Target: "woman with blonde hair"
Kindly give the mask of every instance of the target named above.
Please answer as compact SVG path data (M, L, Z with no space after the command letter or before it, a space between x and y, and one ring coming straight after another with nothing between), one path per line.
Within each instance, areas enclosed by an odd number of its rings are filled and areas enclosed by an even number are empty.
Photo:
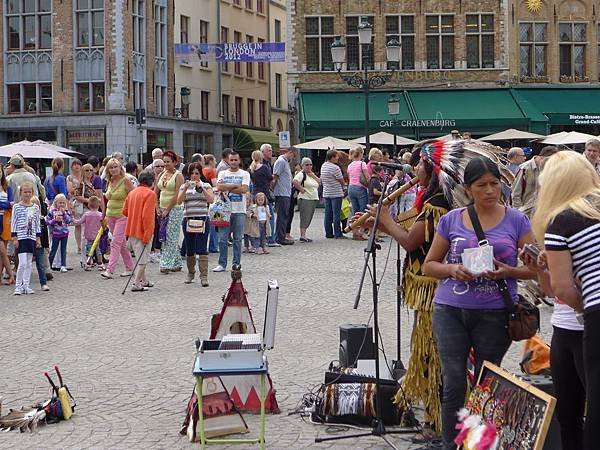
M368 183L369 177L367 169L367 165L363 160L364 151L362 147L358 146L349 151L352 161L347 168L347 172L349 181L348 186L348 197L352 206L352 213L354 214L365 211L368 201ZM360 228L353 231L353 240L366 240Z
M570 369L563 357L559 365L552 364L553 376L555 371L569 371L570 383L558 392L559 402L558 416L561 427L561 434L568 433L568 437L579 444L575 448L594 449L600 439L600 387L597 382L600 376L600 317L600 218L600 179L593 166L583 155L570 151L560 151L547 160L539 179L540 188L533 220L533 229L539 241L544 243L552 293L562 302L583 316L583 377L585 381L585 390L577 378L577 368ZM580 437L586 398L587 410L582 440ZM562 343L574 337L559 331ZM580 350L576 341L570 353Z
M132 183L126 175L123 167L120 161L115 158L111 158L106 165L106 171L107 189L105 197L107 199L105 207L105 215L108 219L108 225L112 234L111 251L108 265L106 271L102 272L101 276L107 279L112 279L120 255L123 259L126 270L121 276L130 276L133 269L133 263L131 255L128 249L125 234L127 219L122 212L126 197L134 188Z
M70 170L70 174L66 177L67 183L68 198L72 205L73 215L73 219L77 220L83 215L84 209L84 204L76 199L76 193L82 183L83 172L82 171L82 163L79 159L75 158L71 161ZM81 225L75 225L75 236L78 254L81 253L82 244L81 239Z

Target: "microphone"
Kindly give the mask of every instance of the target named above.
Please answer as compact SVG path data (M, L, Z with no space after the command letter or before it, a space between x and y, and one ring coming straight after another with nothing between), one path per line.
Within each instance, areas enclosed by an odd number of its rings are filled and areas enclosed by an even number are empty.
M374 165L390 169L397 170L401 170L406 172L410 172L412 171L412 167L408 164L403 164L388 162L381 162L371 161L371 164Z

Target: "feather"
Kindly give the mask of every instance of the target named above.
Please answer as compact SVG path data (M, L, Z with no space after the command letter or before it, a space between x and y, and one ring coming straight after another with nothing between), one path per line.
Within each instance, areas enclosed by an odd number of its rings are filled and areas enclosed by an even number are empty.
M496 146L481 142L468 142L461 140L453 141L435 141L424 144L421 151L422 158L432 164L437 175L446 200L455 207L466 206L470 201L463 186L465 169L471 160L478 158L488 158L498 166L501 176L501 181L510 187L514 181L514 177L508 168L504 150Z

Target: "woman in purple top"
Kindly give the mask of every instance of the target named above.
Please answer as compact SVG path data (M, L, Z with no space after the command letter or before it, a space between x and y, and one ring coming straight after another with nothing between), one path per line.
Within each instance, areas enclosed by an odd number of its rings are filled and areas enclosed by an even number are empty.
M524 214L501 203L501 177L497 165L487 158L477 158L468 163L464 173L465 190L472 200L489 244L493 249L495 270L485 271L478 276L473 275L462 263L464 249L478 248L478 241L466 208L455 209L441 218L423 268L424 274L440 279L434 299L433 329L441 359L443 384L442 407L442 433L444 449L456 448L453 441L457 433L455 426L457 422L456 413L463 406L466 393L467 363L470 348L474 348L475 360L475 373L478 374L485 359L499 366L511 343L507 330L507 313L495 280L506 279L511 296L517 298L517 279L529 279L536 276L528 267L517 267L518 250L525 244L535 242L529 220Z

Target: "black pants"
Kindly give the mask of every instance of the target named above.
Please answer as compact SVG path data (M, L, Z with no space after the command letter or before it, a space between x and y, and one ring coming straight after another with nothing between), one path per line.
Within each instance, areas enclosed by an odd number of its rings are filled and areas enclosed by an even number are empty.
M585 406L585 380L583 354L583 331L576 331L555 327L551 343L550 358L554 389L557 400L556 409L557 419L560 425L562 448L566 450L580 450L583 445L583 421Z
M294 198L294 189L290 198L290 204L288 212L286 228L286 234L291 234L292 220L293 222L295 207L297 203L296 198Z
M285 239L288 216L290 204L290 196L275 196L276 222L276 241L279 243L283 242Z
M598 449L600 442L600 336L600 309L595 309L590 311L586 310L584 316L583 353L586 385L587 403L587 413L584 428L584 449L589 450L594 450Z

